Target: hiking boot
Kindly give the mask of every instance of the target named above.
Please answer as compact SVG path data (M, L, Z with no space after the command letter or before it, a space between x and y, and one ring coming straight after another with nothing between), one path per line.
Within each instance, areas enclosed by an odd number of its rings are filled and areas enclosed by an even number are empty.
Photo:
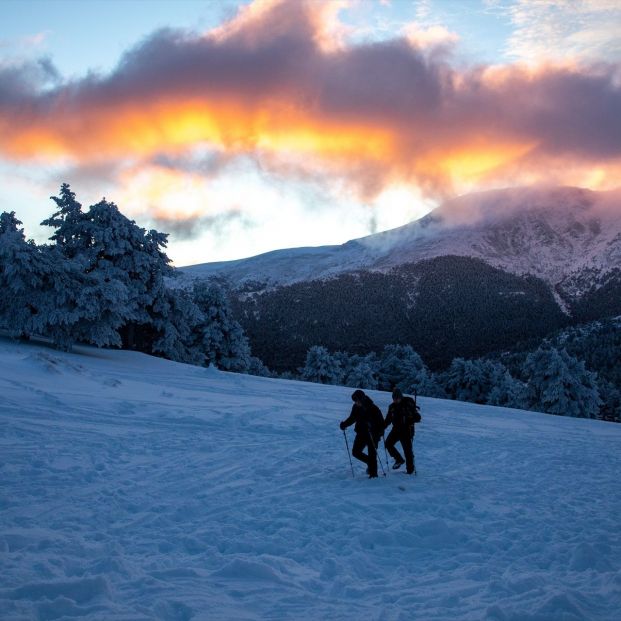
M378 475L376 474L369 474L368 478L370 479L373 478L378 478Z
M402 460L400 461L395 461L394 465L393 463L392 469L395 470L399 469L405 462L406 461Z

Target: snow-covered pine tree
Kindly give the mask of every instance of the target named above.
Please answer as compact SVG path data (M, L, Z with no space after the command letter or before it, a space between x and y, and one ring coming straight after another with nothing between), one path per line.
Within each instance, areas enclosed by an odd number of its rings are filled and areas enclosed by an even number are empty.
M16 233L23 239L25 239L23 231L20 227L23 223L17 219L15 212L2 212L0 215L0 235L12 233Z
M506 369L502 364L480 359L474 360L468 360L461 358L455 358L446 372L442 374L442 383L449 398L459 400L483 404L487 402L490 391L501 382Z
M119 311L126 299L126 291L123 285L117 281L106 282L97 274L86 273L82 263L78 260L64 259L57 247L43 246L38 248L39 254L39 273L42 277L40 288L36 292L37 312L32 321L34 331L50 337L58 349L69 350L76 341L101 346L121 346L118 329L125 319Z
M446 394L435 374L425 367L415 378L411 383L404 383L401 387L405 393L413 394L414 392L419 395L424 396L438 398L446 398Z
M38 277L36 273L37 266L35 256L37 249L33 242L27 242L20 222L16 217L14 212L2 212L0 216L0 289L3 293L0 297L0 326L12 336L17 337L29 337L32 330L31 321L36 309L32 304L32 297L38 283Z
M441 376L442 383L448 397L454 400L468 400L473 397L482 399L482 392L480 388L481 381L479 369L472 361L458 357L453 359L450 366Z
M90 244L86 256L90 271L97 271L107 280L118 280L126 285L129 296L126 311L127 321L122 331L124 344L131 348L137 345L142 351L155 352L149 327L157 324L156 331L163 332L162 320L170 314L164 310L167 299L165 278L173 276L173 269L170 265L170 260L163 250L167 244L167 235L154 230L147 231L121 213L115 204L104 199L90 208L87 215Z
M382 352L377 373L379 388L383 390L392 390L395 386L406 392L410 391L428 380L429 371L418 353L410 345L386 345Z
M167 243L167 235L154 230L147 231L122 214L114 203L104 200L90 207L87 213L83 212L68 184L62 184L59 197L52 197L60 210L41 224L56 228L51 238L66 257L80 259L86 273L99 275L104 283L119 282L125 286L127 294L123 300L117 300L117 312L125 317L121 332L123 344L131 348L137 347L144 351L153 352L153 324L158 323L157 331L162 331L163 317L168 315L166 307L165 277L173 276L173 270L164 251Z
M326 384L340 384L342 380L342 369L339 361L323 346L313 346L308 349L306 358L305 365L300 371L303 380L312 382Z
M128 301L128 289L122 282L115 280L108 281L97 273L84 274L82 266L75 266L73 275L77 293L75 297L77 304L83 308L81 316L72 329L72 335L75 341L103 347L111 346L122 347L122 342L119 331L126 321L126 315L125 311Z
M335 361L340 365L344 379L352 369L355 366L361 361L363 357L357 354L351 355L349 353L342 351L338 351L331 354Z
M605 420L617 422L621 422L621 391L613 384L607 380L599 377L598 386L598 390L603 402L597 417Z
M490 391L486 402L490 405L512 408L521 409L527 408L526 395L526 387L522 382L512 377L508 370L506 370L496 385Z
M40 223L44 226L50 226L56 230L50 238L67 258L73 258L87 250L90 244L90 236L88 232L88 217L82 210L82 206L76 199L75 193L71 191L69 184L63 182L58 196L49 197L56 203L58 210L52 216Z
M251 364L251 353L249 343L240 325L233 317L232 310L225 292L218 284L203 282L195 282L193 289L193 298L203 317L194 330L194 342L203 355L205 365L213 364L222 370L243 372L247 370Z
M523 375L527 380L526 396L529 408L552 414L576 417L593 418L598 415L601 403L597 382L597 375L585 369L584 363L569 355L565 349L558 349L544 345L528 355L523 367Z
M182 289L176 289L164 288L159 297L154 300L151 310L152 321L148 328L144 327L143 330L148 330L151 349L153 353L175 361L199 365L204 363L204 354L194 341L194 332L204 319L200 309L194 301L190 293Z
M21 224L12 213L0 215L0 284L5 294L0 304L0 322L11 334L17 336L43 335L51 337L57 348L68 349L77 341L92 343L102 346L119 344L117 329L122 320L116 306L123 302L125 293L122 285L116 282L106 283L96 275L85 273L79 260L66 259L57 246L37 246L31 241L26 241L22 230L17 227Z
M257 357L251 355L249 365L245 372L250 375L262 377L274 377L274 375L266 365Z
M348 387L364 389L376 389L378 385L377 376L377 364L374 353L366 356L353 355L348 359L346 368L344 367L344 375L343 384Z

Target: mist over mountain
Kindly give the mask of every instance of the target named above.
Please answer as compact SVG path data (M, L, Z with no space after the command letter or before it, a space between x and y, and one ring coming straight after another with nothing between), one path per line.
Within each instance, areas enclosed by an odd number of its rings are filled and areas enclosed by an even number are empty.
M471 194L451 200L421 219L395 229L350 241L342 245L278 250L241 260L211 263L181 268L187 277L200 278L217 275L225 278L237 288L251 284L258 289L360 270L386 271L393 267L436 257L451 255L479 258L494 266L515 274L530 274L541 278L569 297L582 294L596 278L601 278L609 271L621 265L621 191L599 192L569 187L554 188L516 188Z
M457 356L473 356L511 345L521 338L539 337L566 325L621 314L621 191L595 192L578 188L554 188L517 188L472 194L451 200L421 219L401 227L334 246L280 250L242 260L192 266L181 270L183 279L216 278L227 283L233 293L234 306L257 354L269 365L281 370L300 364L307 348L315 343L356 353L376 350L389 343L411 343L432 366L441 367Z

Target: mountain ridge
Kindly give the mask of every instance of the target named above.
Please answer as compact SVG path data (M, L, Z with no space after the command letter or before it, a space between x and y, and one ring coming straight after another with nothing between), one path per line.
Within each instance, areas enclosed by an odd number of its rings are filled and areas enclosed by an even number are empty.
M533 275L548 283L556 295L558 304L563 308L566 300L582 296L593 284L598 285L612 269L621 266L621 190L598 192L572 187L497 189L468 195L450 200L420 219L397 228L349 241L341 245L283 249L243 259L178 268L186 279L218 277L226 279L233 288L258 291L302 281L319 279L362 270L386 272L398 266L440 256L456 255L481 259L493 266L517 275Z
M360 354L380 351L386 344L411 344L431 368L443 369L456 357L477 357L511 346L522 339L540 338L567 325L621 315L621 191L601 193L575 188L516 188L475 194L454 199L423 218L396 229L350 241L342 245L276 251L239 261L201 266L185 271L185 278L216 278L229 289L235 314L249 338L254 353L276 371L292 370L303 364L308 348L319 343L331 350Z

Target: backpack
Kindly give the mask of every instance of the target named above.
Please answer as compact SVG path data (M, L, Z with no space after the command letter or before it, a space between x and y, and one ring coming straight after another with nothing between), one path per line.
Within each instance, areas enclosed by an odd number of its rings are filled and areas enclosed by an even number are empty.
M373 402L370 408L370 423L373 435L375 436L374 439L377 442L382 436L384 428L384 418L379 407Z
M403 400L407 406L406 413L406 420L407 424L411 426L416 423L420 423L422 419L420 412L420 408L416 402L410 397L404 397Z

